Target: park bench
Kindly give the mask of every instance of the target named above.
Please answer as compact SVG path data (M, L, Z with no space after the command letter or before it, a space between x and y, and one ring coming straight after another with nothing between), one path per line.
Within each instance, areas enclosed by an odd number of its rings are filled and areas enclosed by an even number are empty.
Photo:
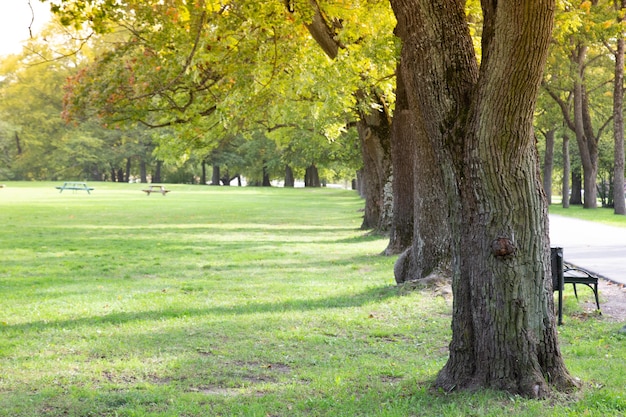
M159 192L164 196L171 190L167 190L164 185L151 185L146 189L141 190L144 192L149 196L152 192Z
M60 194L61 193L65 190L81 191L79 190L87 191L90 195L90 191L95 189L94 188L88 187L86 183L82 182L63 182L65 183L61 186L56 186L55 188L60 190Z
M563 290L565 284L572 284L577 301L578 299L577 289L576 285L580 284L588 286L594 292L595 300L598 312L600 312L600 308L598 288L598 277L589 271L571 265L564 262L562 248L551 248L551 259L552 273L553 291L558 291L558 302L557 306L558 316L558 324L562 325L562 310Z

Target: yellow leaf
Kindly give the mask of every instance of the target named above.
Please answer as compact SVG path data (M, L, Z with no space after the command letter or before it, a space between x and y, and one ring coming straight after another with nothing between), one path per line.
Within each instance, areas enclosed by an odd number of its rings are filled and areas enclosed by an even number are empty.
M608 20L603 23L603 27L606 29L612 26L614 22L615 21L609 20Z
M591 1L585 1L581 4L580 8L586 12L589 13L592 4Z

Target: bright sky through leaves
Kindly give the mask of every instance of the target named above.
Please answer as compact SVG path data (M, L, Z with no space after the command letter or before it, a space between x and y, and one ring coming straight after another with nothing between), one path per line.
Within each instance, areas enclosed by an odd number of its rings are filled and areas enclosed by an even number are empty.
M28 0L0 0L0 56L20 52L22 46L22 42L30 37L29 28L32 20L32 24L33 36L42 29L50 17L49 4L42 3L38 0L30 0L34 14L34 22L33 19L33 14L28 4Z

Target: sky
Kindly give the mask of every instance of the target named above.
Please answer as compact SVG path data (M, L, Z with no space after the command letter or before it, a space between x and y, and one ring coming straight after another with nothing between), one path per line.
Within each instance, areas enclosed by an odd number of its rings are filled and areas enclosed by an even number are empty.
M28 0L0 0L0 56L21 52L21 42L29 38L29 27L33 18ZM34 12L33 35L37 33L43 27L50 17L49 4L43 3L39 0L30 0Z

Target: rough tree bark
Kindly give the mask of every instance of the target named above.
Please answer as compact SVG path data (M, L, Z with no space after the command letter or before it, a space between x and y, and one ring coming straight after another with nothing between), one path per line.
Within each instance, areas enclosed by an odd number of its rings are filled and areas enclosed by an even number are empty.
M390 0L398 21L396 32L403 42L402 64L410 106L428 134L443 174L446 201L450 209L454 306L449 360L436 379L435 385L445 390L483 388L499 389L532 397L541 397L550 392L551 384L561 389L575 384L565 367L558 345L550 274L550 254L547 229L547 209L540 182L532 127L533 111L550 39L555 0L527 0L483 1L483 53L479 71L462 1L453 0Z
M424 278L438 270L446 268L449 264L450 250L450 231L448 225L448 210L445 204L445 200L440 197L444 189L441 171L425 128L410 110L402 75L402 69L398 68L397 75L396 109L392 125L392 152L394 179L394 209L390 240L390 248L393 242L399 247L401 242L405 247L395 264L394 269L395 280L398 284Z
M392 188L393 192L393 215L390 230L390 237L388 245L384 252L387 256L399 254L403 252L412 245L414 225L414 182L418 180L417 175L414 174L414 166L416 159L416 132L413 116L409 108L400 67L396 72L396 104L392 122L390 139L393 176ZM407 281L406 277L402 277L399 282L396 276L397 283Z
M362 183L366 202L361 229L373 229L378 232L385 232L389 230L391 224L393 203L391 187L392 179L391 146L390 141L391 121L389 115L385 112L376 110L368 106L370 110L366 112L360 111L357 129L360 140L363 160Z

